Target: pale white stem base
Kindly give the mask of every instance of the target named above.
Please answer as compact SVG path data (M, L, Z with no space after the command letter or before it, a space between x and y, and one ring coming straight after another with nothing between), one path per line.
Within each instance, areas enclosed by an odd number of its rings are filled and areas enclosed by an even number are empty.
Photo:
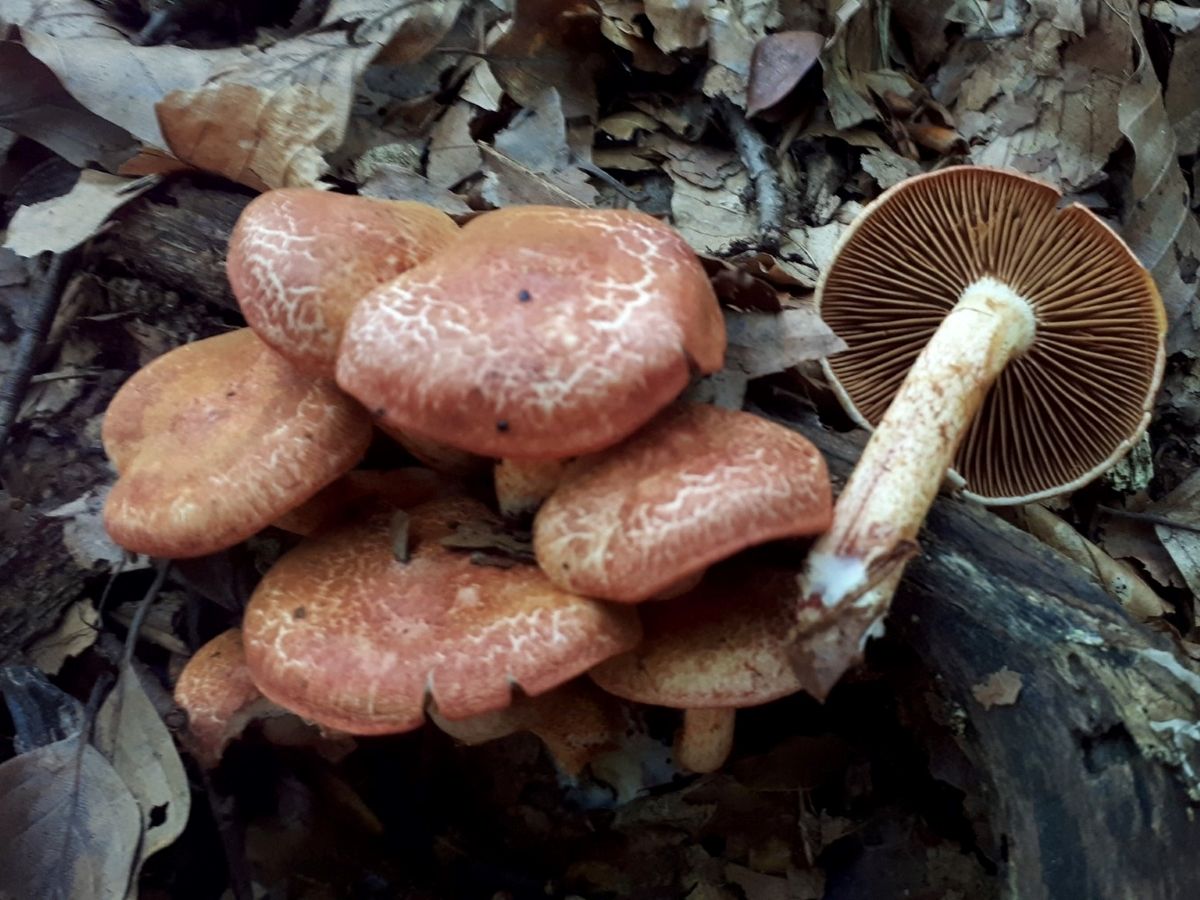
M836 504L831 528L813 545L802 578L797 623L800 642L806 632L828 628L832 619L845 614L847 605L864 607L854 617L868 628L881 619L891 599L892 590L870 590L886 579L894 586L905 563L916 551L915 537L945 477L961 441L987 393L1007 363L1031 345L1037 324L1028 302L994 279L985 278L968 287L921 352L870 440ZM861 634L844 651L858 651ZM845 660L844 668L852 664L856 656Z
M494 485L500 512L507 517L515 517L536 512L542 503L555 489L561 481L566 464L566 460L523 460L503 459L494 467Z
M732 749L735 728L736 710L731 708L714 709L688 709L684 711L682 726L676 736L674 752L677 765L684 770L700 773L712 772L720 768L727 759Z

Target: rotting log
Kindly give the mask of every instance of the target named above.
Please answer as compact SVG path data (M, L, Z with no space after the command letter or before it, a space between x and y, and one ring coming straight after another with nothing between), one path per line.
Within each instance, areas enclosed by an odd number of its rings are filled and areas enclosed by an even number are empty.
M1200 869L1179 854L1200 842L1200 675L1167 635L1133 621L1083 568L976 504L944 497L936 501L920 537L921 553L910 564L888 620L889 631L916 654L929 677L909 690L938 692L940 701L956 713L955 741L977 770L989 810L993 858L1000 864L1005 897L1023 900L1086 898L1090 900L1170 900L1200 896ZM858 456L858 445L847 437L827 432L810 420L786 422L809 436L825 453L835 478L844 479ZM1019 675L1021 688L1013 704L984 707L972 690L1002 668ZM907 697L905 702L922 704L923 697Z

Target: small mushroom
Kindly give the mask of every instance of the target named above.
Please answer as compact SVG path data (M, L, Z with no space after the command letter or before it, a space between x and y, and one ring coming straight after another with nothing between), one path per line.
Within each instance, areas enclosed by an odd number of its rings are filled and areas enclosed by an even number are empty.
M227 259L227 276L247 322L264 341L302 371L332 379L340 336L352 309L367 293L442 249L458 236L459 228L446 214L425 204L348 195L306 188L285 188L263 192L244 209L231 235Z
M733 561L715 568L694 591L677 599L639 606L645 636L639 647L596 666L589 674L602 689L629 700L684 710L683 725L676 737L675 760L683 768L698 772L712 772L723 764L732 748L736 709L760 705L799 691L801 686L789 663L787 633L796 594L796 576L790 571Z
M618 747L628 726L618 701L588 681L576 679L537 697L518 696L507 709L451 721L439 714L436 709L429 709L430 717L440 729L465 744L478 745L523 731L529 731L540 739L561 771L572 777L578 777L595 756Z
M371 441L370 417L330 381L301 374L246 328L172 349L137 372L118 390L106 412L102 429L103 445L120 475L105 504L105 526L115 542L132 551L165 557L195 557L237 544L296 507L355 465Z
M830 379L850 414L874 432L835 507L833 524L808 557L795 622L796 662L809 690L821 696L860 654L865 638L879 628L927 510L951 466L966 484L966 496L985 503L1017 504L1075 489L1096 477L1128 452L1146 428L1163 371L1165 313L1151 276L1105 222L1077 203L1062 207L1060 191L1022 175L983 167L953 167L905 180L872 202L846 232L816 291L823 318L850 347L824 364Z
M443 716L451 720L507 708L514 684L531 696L543 693L637 643L641 633L634 612L572 595L555 588L534 565L512 561L506 568L474 564L469 556L442 543L457 527L480 519L498 529L499 520L476 501L454 497L425 504L408 511L408 560L397 560L389 537L391 516L385 509L326 530L290 551L266 574L250 600L243 625L248 666L261 691L280 705L323 726L354 734L382 734L414 729L424 721L427 698L432 698Z
M252 720L275 715L286 715L286 711L267 700L252 682L245 662L240 629L233 628L221 633L198 649L185 666L177 679L174 696L177 705L187 713L190 750L200 764L208 769L216 766L228 744L238 736Z
M395 509L403 509L424 503L454 491L449 481L432 470L413 466L389 470L354 470L347 473L304 503L273 522L274 526L293 533L306 536L358 511L363 507L383 504Z
M725 343L724 321L701 263L680 235L655 219L639 212L528 206L489 211L467 223L450 253L438 254L373 292L356 308L347 325L337 364L338 383L375 413L384 429L444 443L476 454L526 464L568 458L608 447L635 431L680 394L694 372L714 372L722 366Z
M700 575L707 566L750 546L776 539L814 535L828 527L832 508L831 485L824 458L808 440L792 430L752 414L705 405L680 405L660 417L625 443L570 465L562 482L538 512L534 525L534 553L548 577L562 588L588 596L623 602L638 602L661 595L680 582Z

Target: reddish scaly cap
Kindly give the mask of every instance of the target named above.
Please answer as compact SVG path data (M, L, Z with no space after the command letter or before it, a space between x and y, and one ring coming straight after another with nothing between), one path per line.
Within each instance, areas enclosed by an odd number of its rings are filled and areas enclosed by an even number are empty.
M362 401L387 426L487 456L524 459L556 459L602 449L633 432L682 391L693 369L708 373L721 367L725 344L724 322L701 263L676 231L644 214L627 211L596 211L530 206L496 210L470 221L452 247L370 294L354 311L346 329L338 361L338 384Z
M244 625L247 658L253 677L266 697L316 723L354 734L400 733L423 723L426 698L431 695L446 718L461 718L508 707L514 684L534 696L559 685L600 661L635 645L641 633L632 612L565 593L551 585L536 567L522 563L509 568L473 564L468 553L449 549L440 542L460 525L484 519L499 527L497 519L476 501L450 498L411 509L408 521L410 559L397 562L389 535L390 516L385 512L329 530L292 550L264 577L247 608Z
M367 293L432 255L458 236L459 229L446 214L425 204L338 194L304 187L264 192L244 209L231 235L227 261L228 278L247 321L261 338L301 370L326 377L333 377L338 343L352 308Z
M350 469L365 451L372 435L369 417L330 381L300 374L246 328L176 348L138 371L120 389L106 411L102 432L105 449L120 474L105 506L105 524L114 541L132 551L165 557L192 557L214 552L249 537Z
M216 766L228 743L239 734L250 720L256 716L280 710L264 698L252 681L245 663L241 630L229 629L211 640L196 651L179 675L175 690L175 701L188 714L188 730L192 739L192 748L199 762L206 767Z
M676 582L748 546L784 537L812 535L827 529L832 513L831 485L823 457L806 438L791 430L748 413L700 405L676 407L621 445L570 465L561 484L540 509L534 524L534 546L539 563L554 583L576 593L612 600L634 602L648 599Z
M676 599L638 606L645 633L644 641L634 650L596 666L589 674L604 690L632 701L685 709L740 708L762 704L799 691L801 686L790 666L787 641L791 605L798 591L795 571L729 564L711 573L697 589Z

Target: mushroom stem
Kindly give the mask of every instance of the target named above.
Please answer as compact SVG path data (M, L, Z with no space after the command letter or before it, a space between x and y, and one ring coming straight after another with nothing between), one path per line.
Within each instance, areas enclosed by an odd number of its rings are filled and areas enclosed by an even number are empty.
M736 708L715 708L701 709L693 708L684 710L683 722L675 741L675 751L676 763L682 768L693 772L704 773L715 771L723 765L731 752L734 735Z
M839 616L847 603L859 608L854 616L869 628L882 618L893 592L875 587L887 578L894 584L907 559L915 553L915 538L953 460L958 447L988 391L1007 363L1030 347L1037 327L1031 304L994 278L981 278L966 289L918 357L868 443L856 467L835 505L832 526L813 546L801 578L801 598L797 621L800 636Z
M496 464L494 472L494 484L499 508L503 516L514 518L534 513L554 490L562 479L566 460L520 460L505 458Z

